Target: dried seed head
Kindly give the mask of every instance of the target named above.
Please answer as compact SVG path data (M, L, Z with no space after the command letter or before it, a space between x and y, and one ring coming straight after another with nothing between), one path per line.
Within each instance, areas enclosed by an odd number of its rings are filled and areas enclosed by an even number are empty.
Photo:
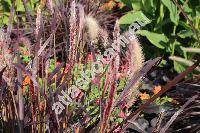
M128 45L127 47L128 49L126 55L127 53L127 58L129 65L129 76L131 77L139 72L143 66L144 61L144 57L143 53L142 48L137 38L134 34L125 33L125 37L128 41ZM131 102L133 98L135 98L138 94L137 95L137 90L140 84L139 80L138 82L137 80L136 82L130 90L126 100L128 105L132 105L133 103Z
M96 19L90 16L86 16L85 19L85 23L88 30L89 38L90 36L91 41L95 41L93 40L97 39L100 27L99 29L99 25Z
M133 34L129 35L131 34L126 33L125 36L129 41L129 45L127 46L128 48L127 56L129 60L129 67L131 74L130 76L132 76L132 74L134 74L138 72L142 68L144 60L144 56L143 53L142 48L136 36Z

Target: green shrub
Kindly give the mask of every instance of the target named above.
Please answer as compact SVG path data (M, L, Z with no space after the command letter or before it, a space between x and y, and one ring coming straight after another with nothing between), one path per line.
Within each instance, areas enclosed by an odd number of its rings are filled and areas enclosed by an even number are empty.
M200 5L199 1L195 1L195 0L184 2L184 0L180 0L179 3L182 6L185 13L191 21L194 28L191 27L188 20L184 16L172 0L129 0L131 1L123 0L118 0L124 3L129 10L125 15L120 18L120 23L122 28L126 30L129 25L137 21L140 21L141 15L142 13L149 18L151 22L140 30L139 29L136 33L141 36L141 38L145 53L147 58L151 58L159 56L167 57L171 55L170 59L172 59L174 64L174 68L178 73L184 70L186 66L190 65L190 63L186 63L182 60L188 60L192 63L193 58L195 54L193 53L200 53L198 47L199 49L199 39L200 17ZM189 48L189 50L185 48ZM191 48L194 50L190 50ZM165 62L167 61L162 61Z

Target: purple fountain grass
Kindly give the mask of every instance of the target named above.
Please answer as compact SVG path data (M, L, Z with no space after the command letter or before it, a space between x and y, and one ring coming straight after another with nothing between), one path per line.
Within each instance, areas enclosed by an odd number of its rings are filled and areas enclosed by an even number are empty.
M110 116L112 109L114 100L115 92L116 94L117 85L116 87L117 83L117 75L119 68L119 61L120 63L119 55L118 55L112 60L111 61L110 69L109 73L110 73L109 75L110 85L109 87L110 89L106 103L104 106L104 110L103 117L101 122L100 131L102 133L106 132L106 130L108 127L108 122L110 118ZM115 50L119 51L120 49L120 40L119 42L120 33L119 33L120 31L118 22L116 22L116 23L113 34L114 40L115 42L116 40L115 46Z
M76 2L74 1L72 1L70 11L70 22L69 20L70 25L69 30L70 28L70 36L69 34L70 38L70 45L69 56L70 54L69 60L73 62L71 63L74 64L76 51L76 45L77 37L76 39L77 31L77 21L76 17L77 19L76 6Z
M133 40L129 40L125 47L120 46L121 40L119 23L117 19L119 15L117 11L112 13L100 10L99 7L103 3L99 0L82 0L56 1L50 0L38 2L33 5L33 11L29 10L30 1L22 0L25 11L23 12L15 10L17 6L14 0L12 6L9 10L10 12L7 30L3 31L0 42L0 106L0 128L5 132L76 132L102 132L100 133L112 132L117 127L125 131L130 120L136 120L140 112L157 98L173 86L189 72L192 72L196 66L190 67L187 72L183 73L179 76L170 82L159 93L154 95L142 106L136 105L132 102L139 92L138 87L143 79L155 64L156 64L162 59L158 57L145 62L143 51L141 46L134 34ZM64 105L61 114L57 114L51 107L61 98L58 97L63 90L72 99L70 103ZM97 61L101 62L102 66L102 72L93 75L93 65ZM112 49L115 53L113 58L109 60L109 56L105 54L107 49ZM70 94L74 88L69 88L72 86L77 86L77 93ZM135 112L131 112L133 106L138 108ZM79 80L84 81L81 85L77 85ZM129 104L131 105L122 109L122 106ZM165 127L164 131L172 124L170 123ZM86 83L84 79L92 79ZM126 32L123 36L130 37ZM82 73L86 74L83 77ZM122 118L125 121L121 122Z
M102 121L101 120L100 132L102 133L106 132L106 131L108 124L107 125L111 111L115 93L116 89L116 67L114 66L115 62L114 64L115 61L112 61L112 67L110 68L111 70L110 83L111 81L109 95L106 103L104 107L104 111Z

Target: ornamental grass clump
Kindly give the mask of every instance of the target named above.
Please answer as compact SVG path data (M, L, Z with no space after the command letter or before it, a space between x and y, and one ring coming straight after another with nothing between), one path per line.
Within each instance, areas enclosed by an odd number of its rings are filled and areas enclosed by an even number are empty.
M3 57L0 64L0 129L4 132L97 132L110 132L114 131L119 132L126 127L127 121L133 118L137 118L131 110L139 96L144 101L151 103L153 98L158 97L165 91L167 87L155 88L152 97L146 93L140 94L140 87L144 78L148 73L161 59L160 57L145 62L142 46L137 38L135 34L122 33L118 20L118 16L99 9L102 3L99 0L83 1L78 2L74 0L66 1L54 1L50 0L33 3L34 9L29 8L30 1L26 2L23 0L24 14L22 14L15 9L17 5L13 1L10 11L9 22L0 33L7 36L0 40L0 52ZM141 112L142 105L138 107L138 113ZM188 70L190 72L197 66L194 66ZM124 42L123 37L127 39ZM187 74L183 73L183 77Z

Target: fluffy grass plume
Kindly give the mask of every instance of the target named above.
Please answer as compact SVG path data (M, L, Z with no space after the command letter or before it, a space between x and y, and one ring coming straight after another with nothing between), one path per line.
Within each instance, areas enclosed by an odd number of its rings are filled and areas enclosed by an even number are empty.
M89 36L91 40L91 41L95 41L97 39L99 31L100 28L98 23L96 19L90 16L86 16L85 18L85 22L88 32Z

